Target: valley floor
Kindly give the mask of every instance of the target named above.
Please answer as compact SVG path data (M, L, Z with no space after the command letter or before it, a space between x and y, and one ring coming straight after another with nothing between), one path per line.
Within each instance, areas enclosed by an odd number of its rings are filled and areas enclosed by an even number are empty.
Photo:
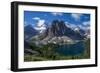
M83 49L82 51L78 49L82 49L82 46L80 45L77 46L76 44L72 45L71 44L71 48L70 45L67 45L67 47L63 49L62 47L61 50L57 50L59 49L57 48L61 46L53 44L48 44L41 47L41 48L34 45L34 44L30 46L31 48L34 52L34 54L26 53L24 55L24 60L25 62L34 61L41 61L56 60L69 60L74 59L72 60L77 59L89 59L90 57L90 40L89 39L85 41L84 42L84 48L85 46L84 51ZM55 49L56 48L58 49ZM63 54L64 53L66 54Z

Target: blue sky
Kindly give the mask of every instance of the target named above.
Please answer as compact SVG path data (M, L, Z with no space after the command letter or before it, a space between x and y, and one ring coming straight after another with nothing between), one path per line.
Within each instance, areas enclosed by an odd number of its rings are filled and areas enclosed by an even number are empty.
M63 20L66 24L70 24L70 25L83 27L86 26L84 27L89 27L90 25L90 14L75 13L66 13L52 12L43 12L29 11L24 11L24 25L27 25L31 24L34 28L37 24L38 25L46 24L44 25L49 24L54 20L56 19L60 20Z

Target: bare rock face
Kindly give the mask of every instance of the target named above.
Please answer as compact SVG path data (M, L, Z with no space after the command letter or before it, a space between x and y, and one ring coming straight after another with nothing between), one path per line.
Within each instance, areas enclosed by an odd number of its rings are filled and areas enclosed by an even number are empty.
M58 37L65 36L69 37L74 40L80 40L84 38L84 36L80 34L80 33L73 30L65 25L64 21L62 21L54 20L49 28L47 28L46 32L43 34L47 36L45 37L56 37L54 36Z

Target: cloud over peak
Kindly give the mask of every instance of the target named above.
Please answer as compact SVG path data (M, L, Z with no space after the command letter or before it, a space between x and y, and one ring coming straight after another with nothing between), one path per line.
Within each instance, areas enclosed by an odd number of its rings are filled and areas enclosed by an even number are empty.
M52 15L56 16L59 15L57 16L62 16L64 14L60 12L51 12Z
M83 25L86 26L90 25L90 21L87 21L83 22Z
M80 20L80 19L82 15L83 14L76 13L72 13L71 15L76 21Z
M36 20L40 20L40 18L38 17L33 17L32 19Z
M35 17L31 19L37 20L37 22L34 28L35 29L39 31L41 34L42 32L42 31L46 30L45 20L43 19L38 18L40 17Z

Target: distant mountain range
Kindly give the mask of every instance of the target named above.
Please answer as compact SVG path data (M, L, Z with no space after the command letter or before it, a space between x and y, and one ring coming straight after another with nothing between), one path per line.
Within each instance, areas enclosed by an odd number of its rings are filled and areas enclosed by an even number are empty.
M45 31L41 33L40 32L39 34L40 30L39 31L37 30L33 27L31 26L33 25L29 25L25 26L24 31L24 33L25 35L24 34L26 41L27 39L34 43L38 45L40 44L55 43L55 44L60 43L72 43L76 41L84 40L87 36L87 33L83 30L79 28L73 30L72 28L66 26L66 23L65 25L64 21L63 21L56 20L52 21L51 25L47 27Z
M24 39L26 40L38 34L38 31L35 30L32 26L33 25L26 25L28 26L24 26Z

